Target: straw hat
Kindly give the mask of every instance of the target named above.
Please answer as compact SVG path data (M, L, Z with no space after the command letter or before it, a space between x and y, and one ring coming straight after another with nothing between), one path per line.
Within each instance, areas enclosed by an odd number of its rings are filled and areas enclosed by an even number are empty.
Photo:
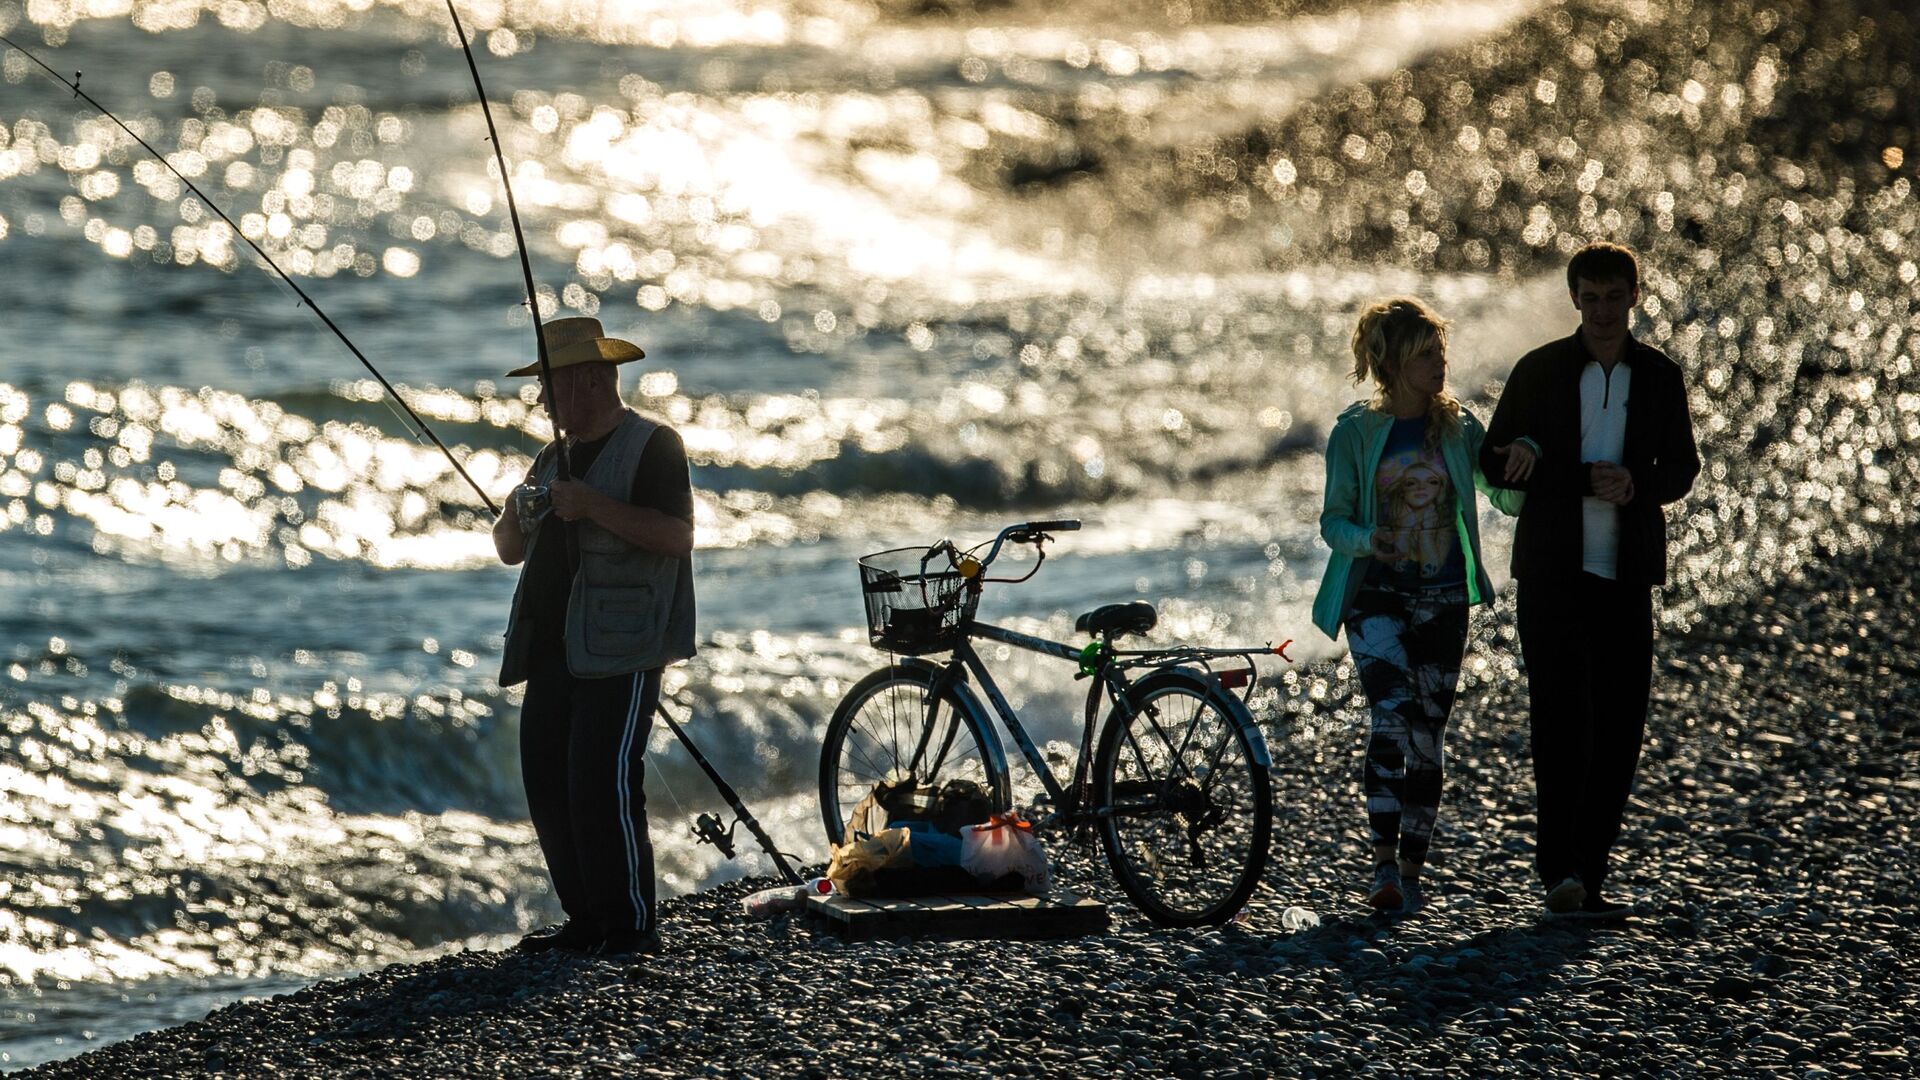
M570 317L543 323L550 367L555 369L584 363L603 362L618 364L644 358L645 354L638 346L624 340L607 337L599 320L591 317ZM538 375L541 368L537 359L532 363L506 373L509 377Z

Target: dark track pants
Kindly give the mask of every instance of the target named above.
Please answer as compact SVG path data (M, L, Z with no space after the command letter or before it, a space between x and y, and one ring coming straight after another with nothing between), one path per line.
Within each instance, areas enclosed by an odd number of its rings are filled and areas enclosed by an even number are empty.
M1607 875L1609 853L1618 836L1641 750L1650 693L1653 637L1651 587L1618 583L1583 572L1575 577L1526 578L1518 583L1517 625L1530 688L1533 761L1538 804L1536 868L1548 888L1568 875L1580 875L1590 892L1597 891Z
M659 698L661 668L604 679L578 679L566 669L563 657L535 659L520 717L522 772L531 815L558 899L570 920L601 931L653 929L656 887L645 809L644 754Z

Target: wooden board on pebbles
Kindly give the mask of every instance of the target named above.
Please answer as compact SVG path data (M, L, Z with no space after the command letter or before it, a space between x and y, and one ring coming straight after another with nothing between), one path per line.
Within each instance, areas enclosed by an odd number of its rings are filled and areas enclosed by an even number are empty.
M1033 939L1074 937L1104 931L1110 923L1106 906L1099 901L1071 894L1050 898L1016 894L965 895L861 899L837 895L808 897L807 911L847 940L858 941L915 936L966 938Z

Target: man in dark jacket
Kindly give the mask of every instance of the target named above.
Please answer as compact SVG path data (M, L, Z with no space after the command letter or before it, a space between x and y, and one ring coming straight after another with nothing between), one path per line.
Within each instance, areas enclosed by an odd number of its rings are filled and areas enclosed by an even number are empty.
M1662 352L1632 338L1627 318L1641 296L1634 254L1617 245L1596 242L1573 255L1567 282L1582 325L1573 335L1535 349L1516 364L1489 424L1480 464L1494 484L1528 492L1516 526L1511 570L1518 583L1517 624L1531 692L1530 725L1538 806L1536 862L1551 913L1604 918L1625 918L1629 905L1605 900L1601 892L1638 762L1650 694L1653 633L1651 589L1664 584L1666 572L1665 506L1687 494L1700 467L1681 369Z

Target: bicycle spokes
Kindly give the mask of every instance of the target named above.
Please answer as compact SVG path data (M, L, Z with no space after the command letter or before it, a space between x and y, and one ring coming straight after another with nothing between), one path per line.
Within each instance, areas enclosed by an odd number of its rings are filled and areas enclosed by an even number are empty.
M950 710L942 717L938 701L929 697L926 702L927 722L921 725L912 753L905 762L908 775L917 778L924 774L928 779L938 776L961 728L961 724ZM928 753L931 745L932 755Z
M1217 823L1221 816L1218 811L1205 809L1211 801L1212 778L1219 775L1219 762L1235 740L1231 727L1224 724L1207 725L1197 722L1198 715L1163 721L1159 702L1149 701L1139 710L1139 734L1131 727L1127 733L1127 746L1141 775L1162 777L1157 794L1166 809L1187 817L1190 821L1203 820ZM1196 748L1193 741L1211 726L1211 747ZM1149 753L1142 744L1151 740L1157 743L1149 761ZM1175 791L1183 786L1188 789L1183 793Z
M829 725L824 747L821 801L829 839L839 843L853 808L881 783L904 781L932 785L955 779L970 779L990 792L997 789L981 752L981 736L947 687L936 692L931 674L902 669L876 673L851 693Z
M941 702L923 688L912 687L880 699L875 722L857 724L849 733L846 750L877 782L905 780L930 781L938 775L952 746L958 726L951 711L942 709Z
M1167 681L1133 702L1135 709L1108 736L1106 802L1100 809L1111 861L1128 892L1159 920L1192 925L1224 919L1245 902L1265 861L1266 835L1270 822L1265 771L1253 760L1249 738L1240 721L1199 686L1183 681Z

